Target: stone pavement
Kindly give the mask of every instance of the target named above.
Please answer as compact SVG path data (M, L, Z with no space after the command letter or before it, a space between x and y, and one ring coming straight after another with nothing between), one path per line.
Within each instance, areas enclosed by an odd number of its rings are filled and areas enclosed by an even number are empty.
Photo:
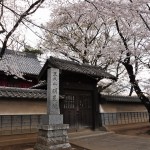
M74 137L76 135L70 136L70 140L71 144L76 145L83 148L83 150L150 150L150 139L148 138L134 136L124 135L115 134L111 132L97 132L96 130L96 133L94 132L88 135L87 133L84 137L83 132L81 136Z

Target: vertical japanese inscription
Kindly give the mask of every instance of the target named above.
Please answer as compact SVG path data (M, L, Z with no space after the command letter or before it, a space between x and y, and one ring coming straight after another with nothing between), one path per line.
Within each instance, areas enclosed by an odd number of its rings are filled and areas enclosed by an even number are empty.
M47 106L48 114L60 114L59 103L59 69L54 68L50 68L49 70L48 68L47 77Z

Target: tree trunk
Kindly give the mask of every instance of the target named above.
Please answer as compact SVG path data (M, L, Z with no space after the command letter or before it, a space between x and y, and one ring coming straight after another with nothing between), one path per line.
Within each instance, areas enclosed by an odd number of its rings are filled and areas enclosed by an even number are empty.
M131 84L130 93L129 91L129 96L132 96L133 90L134 90L132 85Z
M129 62L125 60L122 64L124 65L128 73L130 80L130 82L134 89L137 95L146 108L148 112L149 116L149 123L150 121L150 102L148 98L144 95L139 86L137 81L135 80L135 76L133 72L133 68L131 64L129 64ZM129 59L128 57L127 59Z
M129 76L130 82L136 93L139 98L143 104L146 108L148 112L149 116L149 123L150 121L150 102L148 98L144 95L139 86L137 81L136 81L134 72L133 71L133 67L130 63L130 59L131 55L130 51L129 51L126 39L123 35L121 31L120 30L118 20L115 21L117 30L120 37L123 43L126 50L126 57L122 63L125 67Z

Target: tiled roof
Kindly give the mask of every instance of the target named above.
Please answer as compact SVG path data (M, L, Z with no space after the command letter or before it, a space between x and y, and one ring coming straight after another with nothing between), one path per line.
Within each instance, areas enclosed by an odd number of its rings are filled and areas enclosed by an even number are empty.
M32 99L46 99L47 97L46 90L42 90L32 89L32 90L30 89L20 88L0 87L0 98L17 98Z
M69 61L65 60L52 57L50 57L45 64L41 72L40 73L39 78L40 78L44 75L42 75L46 70L46 69L51 67L58 68L58 69L67 71L74 72L82 74L84 74L97 78L101 78L101 77L105 78L116 79L116 77L104 71L101 67L88 65L84 64L80 64L72 61Z
M40 63L37 58L36 55L29 53L21 52L17 52L10 50L6 49L4 56L3 56L1 61L0 59L0 71L2 71L6 72L12 69L13 69L14 66L16 70L24 74L38 75L42 67L41 67Z
M45 80L29 88L32 89L44 89L41 87L46 87L47 86L47 82Z
M47 90L36 89L32 89L18 88L8 87L4 87L0 86L0 98L7 98L12 99L10 98L15 99L13 98L18 99L36 99L34 100L41 99L45 99L46 101L47 97ZM59 99L62 100L60 99L64 99L64 95L59 95Z
M133 103L142 103L138 97L134 96L115 96L105 95L101 95L100 100L100 102L122 102L126 103L124 102Z

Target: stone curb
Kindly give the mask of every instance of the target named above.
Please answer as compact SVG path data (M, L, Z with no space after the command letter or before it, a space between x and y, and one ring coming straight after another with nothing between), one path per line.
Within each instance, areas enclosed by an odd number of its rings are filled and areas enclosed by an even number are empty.
M109 134L115 133L113 132L106 132L102 133L95 134L87 135L83 135L76 137L71 137L73 138L69 137L69 141L71 140L84 138L91 137L104 135ZM70 143L71 143L72 142L70 142Z

